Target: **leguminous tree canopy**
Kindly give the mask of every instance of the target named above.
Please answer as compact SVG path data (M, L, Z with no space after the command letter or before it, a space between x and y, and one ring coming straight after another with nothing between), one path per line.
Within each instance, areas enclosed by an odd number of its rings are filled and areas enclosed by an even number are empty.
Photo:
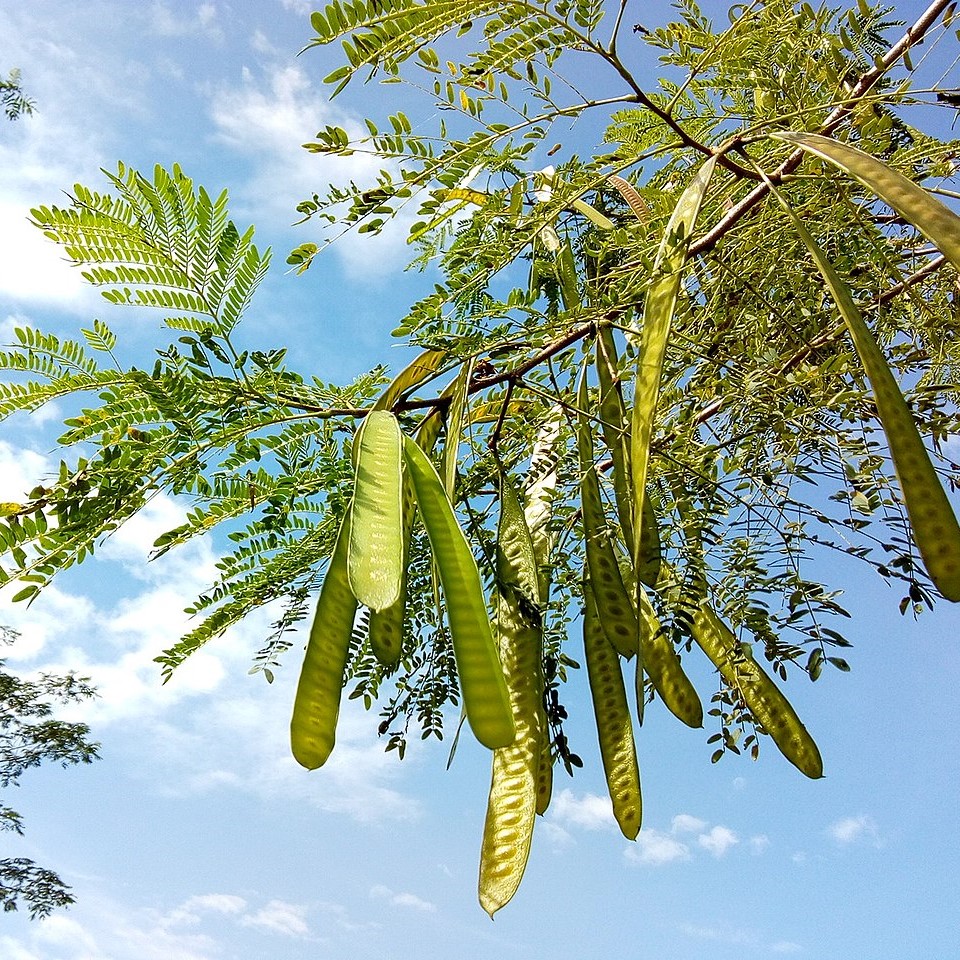
M616 2L335 2L313 14L307 47L340 44L344 62L326 78L332 96L362 84L405 84L407 111L368 117L362 129L320 129L304 147L319 154L371 153L382 165L373 182L329 184L298 205L308 239L286 259L303 277L329 235L408 223L411 258L430 292L397 313L395 338L416 350L400 373L379 366L349 384L326 383L287 366L282 345L247 346L239 327L271 260L229 216L226 194L196 186L180 167L142 172L120 165L103 187L74 186L68 206L37 206L32 217L113 304L161 310L172 335L150 368L124 368L113 359L117 334L101 319L71 342L28 328L1 357L3 415L57 401L68 407L59 475L41 478L25 502L2 504L3 574L27 601L163 490L190 504L186 522L156 540L157 555L217 529L230 538L217 581L192 605L198 625L157 657L165 676L201 645L258 607L277 600L281 611L253 666L269 680L281 662L300 659L293 628L312 623L291 726L294 755L307 767L321 766L333 748L341 690L381 711L380 735L402 756L409 736L440 737L455 705L494 759L482 855L480 901L491 915L511 898L523 873L535 817L549 805L552 770L581 765L564 732L564 683L584 659L614 813L626 836L637 836L642 807L634 741L645 710L666 708L689 727L708 721L708 756L760 751L766 736L807 777L822 776L821 752L782 692L790 676L848 669L836 557L850 557L899 588L901 614L960 600L960 531L947 495L958 481L956 307L960 220L952 210L959 143L946 138L960 97L937 72L956 58L954 4L937 0L912 25L862 0L850 9L756 0L711 17L684 0L668 25L641 24L642 6ZM707 662L717 677L712 690L696 689L689 666Z

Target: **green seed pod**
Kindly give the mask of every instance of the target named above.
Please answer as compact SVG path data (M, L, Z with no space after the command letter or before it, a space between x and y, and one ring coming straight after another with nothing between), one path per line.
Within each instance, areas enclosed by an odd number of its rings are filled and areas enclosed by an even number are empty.
M642 815L642 801L638 766L631 719L618 655L603 632L589 581L584 581L585 609L583 627L585 656L598 733L602 761L615 817L625 837L634 840L640 830Z
M468 721L477 739L491 750L512 743L516 734L508 693L494 643L477 566L434 466L416 443L404 437L404 455L420 511L434 555L447 607L447 614L461 688Z
M402 573L399 597L395 603L381 611L371 611L369 619L369 637L372 651L379 661L386 666L393 666L399 661L402 649L404 622L406 603L409 555L416 505L412 484L403 469L402 488L402 519L401 523L402 543Z
M347 557L351 514L349 508L344 517L323 583L310 633L294 703L290 729L292 751L296 760L307 769L314 769L323 765L333 749L343 680L357 607L357 602L349 586L347 574Z
M683 669L673 644L663 630L645 590L640 586L640 606L639 610L640 632L644 668L658 694L671 712L684 723L693 728L701 728L703 723L703 709L699 696Z
M705 601L695 615L692 626L692 636L716 667L726 682L739 693L765 732L769 734L785 757L807 776L815 779L823 776L822 758L816 745L789 702L766 672L738 642L733 633Z
M655 277L645 296L631 426L631 461L635 527L641 527L650 456L650 445L655 421L664 360L688 247L704 196L716 162L717 157L711 155L682 194L667 226L655 261ZM635 566L639 571L642 559L637 551L633 557Z
M783 206L819 268L837 304L872 387L880 420L885 433L916 543L930 577L944 598L960 603L960 527L917 429L916 424L890 368L859 311L849 288L836 272L817 242L781 194L771 184L771 190Z
M598 480L593 460L593 448L590 422L585 412L589 403L585 377L581 376L578 392L578 404L579 410L577 438L581 475L581 498L587 565L603 629L618 652L628 658L636 654L639 647L639 628L631 599L624 585L606 523Z

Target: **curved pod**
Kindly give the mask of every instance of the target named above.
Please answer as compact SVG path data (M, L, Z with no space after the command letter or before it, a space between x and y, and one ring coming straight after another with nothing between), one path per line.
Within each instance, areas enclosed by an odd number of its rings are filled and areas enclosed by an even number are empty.
M446 603L450 630L468 722L478 740L492 750L513 743L516 733L506 686L494 643L477 566L434 466L416 443L405 436L403 450L419 508L435 558Z
M307 769L314 769L323 765L333 750L343 681L358 602L350 589L347 576L347 547L352 514L349 508L343 520L321 589L295 697L290 729L292 751L296 760Z

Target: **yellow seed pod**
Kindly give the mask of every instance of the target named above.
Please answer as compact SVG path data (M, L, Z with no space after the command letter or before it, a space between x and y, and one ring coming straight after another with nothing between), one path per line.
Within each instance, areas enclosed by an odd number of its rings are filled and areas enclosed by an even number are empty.
M538 771L542 751L543 683L542 672L542 629L539 615L526 592L532 589L538 602L537 566L530 536L516 492L506 476L501 473L501 513L497 542L496 635L516 733L515 742L494 751L492 777L481 850L479 897L482 908L491 916L511 899L518 888L528 860L537 806Z

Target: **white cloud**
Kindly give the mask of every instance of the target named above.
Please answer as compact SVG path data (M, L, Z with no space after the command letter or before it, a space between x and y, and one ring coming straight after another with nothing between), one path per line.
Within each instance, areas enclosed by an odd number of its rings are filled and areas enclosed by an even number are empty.
M790 941L783 940L774 942L771 946L771 950L776 953L785 954L793 954L802 952L802 946L796 942Z
M764 852L770 845L770 839L765 835L757 835L749 838L749 845L752 853L758 855Z
M255 913L243 916L239 922L243 926L293 937L305 937L309 935L310 931L305 919L308 908L301 905L293 904L280 900L271 900L268 904Z
M576 826L591 830L605 829L616 825L609 797L585 793L582 797L576 797L571 790L565 789L552 799L549 809L553 818L562 824Z
M436 912L436 905L409 892L396 893L387 886L379 884L370 889L370 898L382 900L392 905L399 906L424 912Z
M837 843L841 845L849 845L861 841L869 841L878 846L882 845L878 828L873 819L868 816L862 815L857 817L847 817L834 822L827 829L828 835Z
M637 838L636 844L626 847L624 855L627 862L648 866L662 866L673 862L690 860L691 856L689 848L686 844L669 835L652 828L644 827Z
M53 469L53 462L48 458L31 450L15 446L4 440L0 440L0 502L22 502L30 490L37 484L40 479L49 475Z
M726 827L718 825L713 827L708 833L701 834L697 841L699 845L717 858L721 857L733 846L739 843L739 839L733 831Z
M268 70L264 78L245 68L242 87L217 90L210 107L218 141L250 159L253 170L243 192L246 214L255 220L291 222L297 218L296 205L316 192L322 193L328 183L375 183L378 172L391 164L359 152L347 157L310 154L301 145L326 125L341 126L352 137L364 134L360 119L330 104L314 90L305 72L297 66L284 65ZM367 279L386 275L405 265L410 258L405 236L415 213L411 203L377 236L350 233L340 237L332 247L351 276ZM316 239L320 225L316 225L303 239Z
M216 22L217 10L214 3L202 3L197 6L195 13L188 15L184 14L183 8L185 4L178 5L175 11L160 0L155 0L150 9L150 25L154 32L162 36L173 37L197 33L201 33L218 42L223 39L222 31Z
M682 833L695 833L703 831L707 826L707 822L688 814L679 814L672 819L671 826L671 832L675 834Z

